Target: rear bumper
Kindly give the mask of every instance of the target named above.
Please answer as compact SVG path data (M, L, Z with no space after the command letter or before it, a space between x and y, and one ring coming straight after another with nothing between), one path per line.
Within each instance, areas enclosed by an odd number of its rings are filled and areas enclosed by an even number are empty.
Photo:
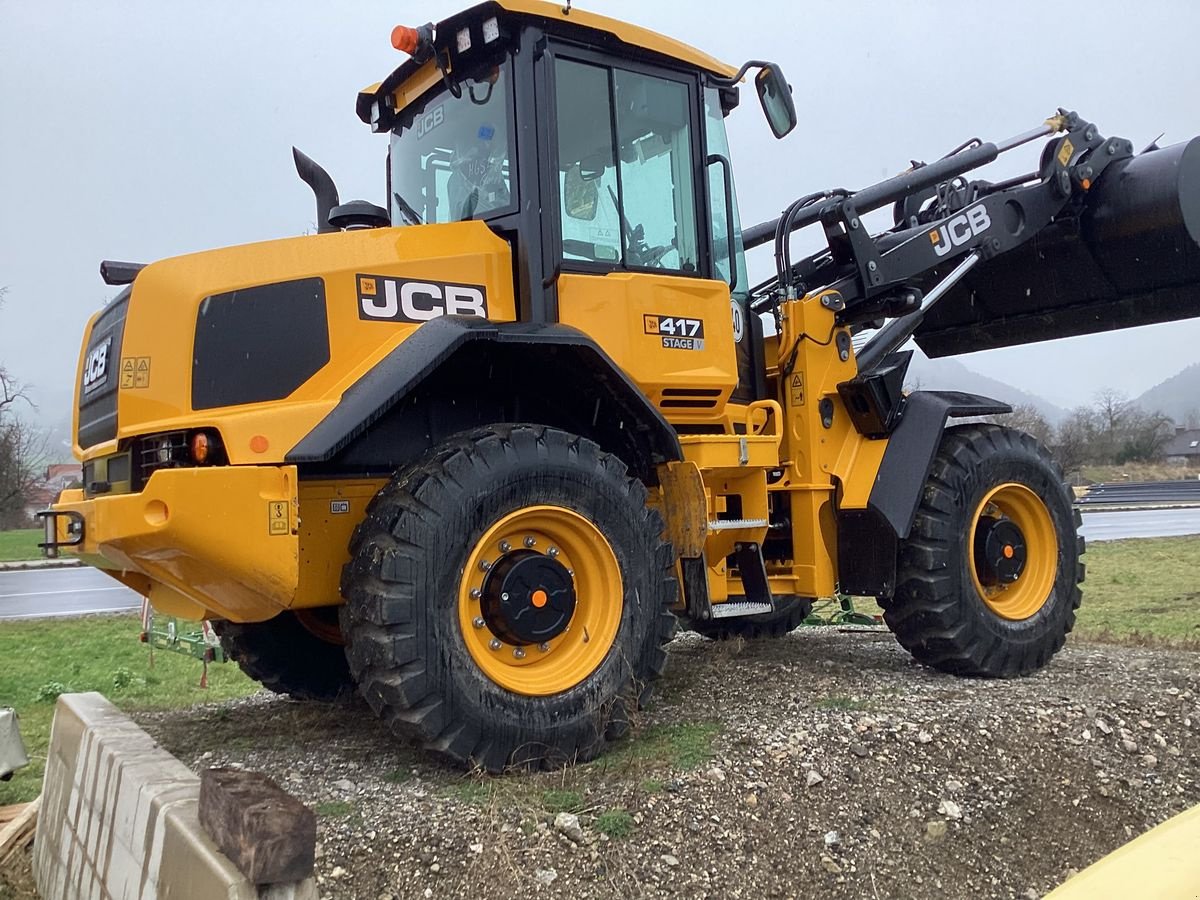
M81 490L65 491L47 513L47 554L77 556L147 596L157 610L187 618L226 618L236 621L263 621L290 607L296 596L299 568L299 516L297 475L295 466L230 466L205 468L166 469L155 472L140 493L86 497Z

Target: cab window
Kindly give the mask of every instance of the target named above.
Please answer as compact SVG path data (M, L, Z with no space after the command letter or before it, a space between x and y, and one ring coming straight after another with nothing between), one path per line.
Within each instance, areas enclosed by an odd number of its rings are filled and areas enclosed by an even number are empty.
M697 273L699 257L689 92L687 83L558 57L555 64L559 205L564 260L636 269L664 269L685 273Z
M443 223L491 217L514 209L510 130L511 102L510 63L504 62L457 82L455 94L444 88L413 112L411 119L393 132L390 151L391 220L394 225Z

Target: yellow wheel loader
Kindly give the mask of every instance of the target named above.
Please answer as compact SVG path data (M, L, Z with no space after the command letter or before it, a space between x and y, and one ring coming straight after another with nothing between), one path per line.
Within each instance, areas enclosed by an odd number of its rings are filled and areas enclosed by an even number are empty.
M623 732L662 667L678 618L709 635L781 633L800 623L814 599L842 593L877 597L897 638L921 663L963 675L1015 677L1044 667L1072 630L1084 572L1071 495L1047 450L1026 434L978 420L1008 411L1003 403L958 392L904 391L910 337L933 356L1192 316L1200 288L1200 141L1140 152L1067 111L1006 142L975 141L864 190L821 190L786 206L779 219L742 229L724 123L750 83L777 138L797 125L791 91L778 66L754 60L736 69L667 37L554 2L493 0L433 24L392 33L406 61L358 97L357 112L374 132L389 135L385 206L340 200L330 176L297 150L294 161L317 198L319 233L140 264L104 262L102 277L124 289L87 324L79 363L75 431L85 487L64 493L46 515L46 553L75 555L143 594L163 613L214 622L230 655L272 690L325 699L355 688L395 732L455 761L489 769L590 759ZM1038 141L1043 152L1029 174L994 184L968 176L999 155ZM773 242L777 274L760 285L748 281L745 250ZM796 230L821 229L825 250L793 259ZM872 233L862 216L891 209L894 225Z

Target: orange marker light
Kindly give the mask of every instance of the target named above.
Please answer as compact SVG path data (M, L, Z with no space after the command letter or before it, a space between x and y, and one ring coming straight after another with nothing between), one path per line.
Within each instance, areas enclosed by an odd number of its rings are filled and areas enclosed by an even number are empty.
M392 30L391 37L392 46L397 50L413 56L418 46L419 40L418 29L407 26L399 25Z
M249 445L251 450L256 453L265 453L269 447L269 441L264 435L256 435L251 438Z
M209 437L206 433L201 431L194 434L191 439L191 457L193 462L199 465L204 464L209 458L211 447L211 442Z

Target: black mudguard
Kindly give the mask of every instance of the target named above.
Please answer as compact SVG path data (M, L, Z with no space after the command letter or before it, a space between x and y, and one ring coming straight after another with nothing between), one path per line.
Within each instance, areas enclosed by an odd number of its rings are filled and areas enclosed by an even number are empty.
M321 464L334 460L383 418L437 377L449 376L445 366L460 370L486 356L491 375L486 384L474 384L475 392L497 394L496 384L507 377L514 386L503 392L521 408L519 393L534 394L569 381L578 386L571 399L580 409L580 421L595 421L592 404L602 399L637 450L627 462L640 476L653 478L654 465L683 458L678 437L661 413L593 339L576 329L561 324L497 323L472 317L444 316L424 324L343 394L337 406L285 456L288 463ZM471 404L473 397L459 396L463 407Z
M838 558L839 588L844 593L869 596L890 596L894 588L899 541L908 537L947 419L1011 413L1011 405L985 397L954 391L917 391L907 397L899 423L891 434L866 509L838 510Z

